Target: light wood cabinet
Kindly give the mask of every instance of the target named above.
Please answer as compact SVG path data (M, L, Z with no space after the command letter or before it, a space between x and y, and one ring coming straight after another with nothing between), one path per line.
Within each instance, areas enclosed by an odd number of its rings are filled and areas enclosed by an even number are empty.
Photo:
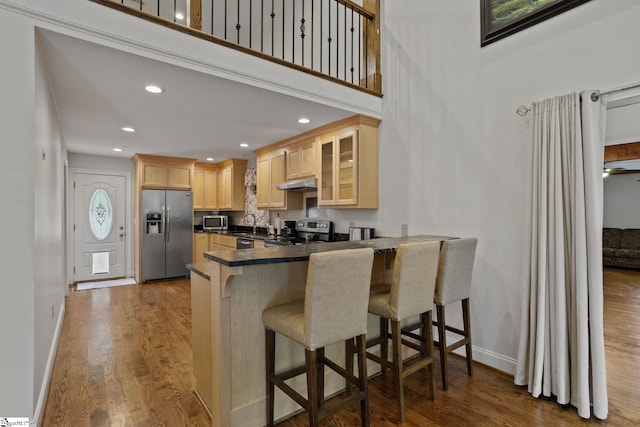
M377 123L361 122L338 131L325 134L320 137L317 151L320 163L318 178L318 205L325 206L374 209L378 207L378 158Z
M193 240L193 263L206 262L207 260L203 254L205 251L209 251L209 233L194 233Z
M244 211L245 191L244 182L244 178L246 170L247 160L235 159L228 159L218 164L217 185L218 187L217 202L219 210L238 211Z
M176 189L184 189L191 190L193 182L193 175L195 159L176 158L150 155L137 154L133 157L136 164L136 168L137 182L141 188Z
M293 144L287 148L287 180L298 179L315 176L316 174L316 142L314 138L308 140Z
M216 165L197 163L195 165L193 181L193 206L194 210L214 210L218 209L218 173Z
M302 194L289 192L276 189L277 185L286 181L286 151L281 149L271 152L264 152L258 155L257 160L257 208L278 210L291 209L302 209Z
M381 120L361 115L356 115L269 145L253 152L258 156L258 207L273 209L302 209L302 192L286 191L285 208L273 207L275 203L270 191L273 178L274 167L266 155L286 149L286 180L294 180L314 177L318 178L318 202L319 206L359 209L377 209L379 185L378 180L378 127ZM300 206L294 201L300 200Z
M236 243L237 237L223 234L213 233L209 233L209 242L210 250L212 250L213 245L218 245L222 246L226 248L231 248L236 249Z

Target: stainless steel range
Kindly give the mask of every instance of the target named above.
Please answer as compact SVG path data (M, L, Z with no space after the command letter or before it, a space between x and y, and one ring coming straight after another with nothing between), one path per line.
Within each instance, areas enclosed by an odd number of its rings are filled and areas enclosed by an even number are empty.
M321 242L328 242L333 241L333 223L329 220L310 218L305 218L303 219L299 219L296 223L296 239L302 243Z
M277 236L273 239L269 239L264 242L266 247L296 245L321 242L329 242L334 241L333 224L330 220L311 218L303 218L295 221L295 234L287 236Z

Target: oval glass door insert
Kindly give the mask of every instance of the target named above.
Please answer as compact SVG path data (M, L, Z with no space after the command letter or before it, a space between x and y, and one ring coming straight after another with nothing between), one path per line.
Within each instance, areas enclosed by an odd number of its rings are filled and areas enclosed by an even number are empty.
M91 197L89 205L89 220L91 231L97 240L103 240L107 238L111 231L113 223L112 205L110 197L106 190L102 188L98 188L94 192Z

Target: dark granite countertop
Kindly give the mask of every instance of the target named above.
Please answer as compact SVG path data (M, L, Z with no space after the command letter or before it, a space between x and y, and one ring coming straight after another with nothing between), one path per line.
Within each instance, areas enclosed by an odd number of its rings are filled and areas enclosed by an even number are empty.
M208 280L210 280L209 269L208 263L206 262L202 262L198 263L191 263L186 265L187 269L203 277Z
M441 241L456 238L451 236L419 235L418 236L379 238L368 240L336 242L321 242L308 244L289 246L235 250L231 248L205 252L204 256L208 259L230 267L260 264L267 264L306 261L312 253L336 250L370 247L378 254L383 253L394 252L399 244L404 243L436 240Z

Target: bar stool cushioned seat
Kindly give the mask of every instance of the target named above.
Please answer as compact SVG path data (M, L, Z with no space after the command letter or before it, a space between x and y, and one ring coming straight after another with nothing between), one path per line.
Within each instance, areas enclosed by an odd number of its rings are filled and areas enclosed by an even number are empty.
M471 289L472 273L477 243L477 238L463 238L445 241L442 248L438 275L434 300L436 304L437 320L434 324L438 326L438 349L439 347L443 390L448 390L447 357L448 353L464 345L466 349L466 358L468 375L472 376L473 372L470 315L470 307L469 302ZM446 324L445 313L445 305L458 301L462 301L463 330ZM452 344L447 344L447 330L463 337Z
M431 315L440 249L440 241L409 243L399 245L393 267L391 284L374 286L370 293L368 312L380 316L380 337L367 343L367 348L381 343L381 357L368 352L366 357L380 364L384 374L385 368L392 368L396 377L398 401L398 417L400 422L404 422L404 397L403 378L425 367L431 384L431 399L435 400L435 385L433 371L433 341L431 325L432 319ZM423 336L420 341L412 342L402 339L400 321L417 315L421 316L422 322L425 327L421 328ZM401 344L419 351L419 356L404 363L402 359ZM393 361L388 361L387 347L388 337L388 320L391 320L392 329L391 334L393 353Z
M310 256L307 275L304 300L268 308L263 312L262 317L266 332L267 426L272 426L274 421L274 385L278 387L308 411L311 426L316 426L319 420L328 416L352 402L360 401L362 425L369 425L365 338L367 322L367 309L373 262L373 250L369 248L314 253ZM305 347L308 398L306 399L286 384L285 380L306 372L302 369L295 369L275 375L275 332L289 338ZM352 341L355 336L358 343L359 377L355 377L324 356L324 346L348 340ZM358 390L331 406L324 407L324 365L346 378L348 382L356 385Z

